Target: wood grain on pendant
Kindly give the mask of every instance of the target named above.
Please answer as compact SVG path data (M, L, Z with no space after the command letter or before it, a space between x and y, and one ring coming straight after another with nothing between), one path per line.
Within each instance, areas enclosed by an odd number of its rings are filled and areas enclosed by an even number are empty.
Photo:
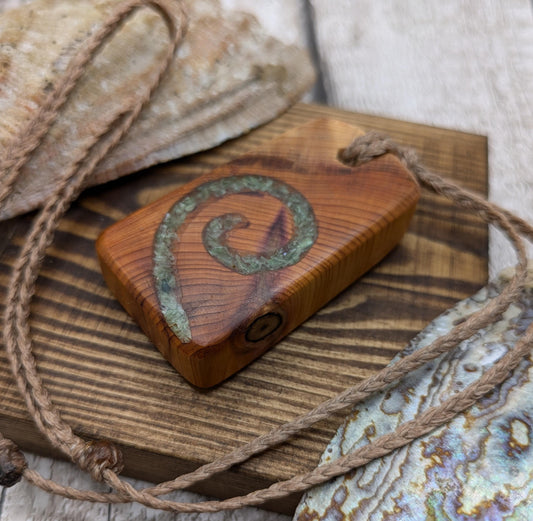
M224 380L267 350L383 258L400 240L407 228L419 197L419 187L398 160L391 156L385 156L355 169L344 166L336 159L337 151L362 132L353 126L329 119L318 119L290 131L252 152L216 169L133 214L107 229L98 240L97 249L106 281L126 310L132 315L170 363L190 382L200 387L210 387Z
M155 482L170 480L214 459L300 415L383 367L424 327L454 303L473 294L487 282L487 228L480 218L424 190L407 234L389 256L265 354L219 386L199 391L180 377L125 314L105 286L93 244L103 229L169 192L296 127L317 118L330 118L368 129L383 131L403 145L415 148L427 167L476 192L487 193L487 141L484 137L314 105L298 104L278 119L219 147L86 191L62 221L53 245L47 252L32 305L31 328L38 368L58 409L79 436L89 439L109 439L121 447L125 458L125 475ZM194 486L196 492L220 498L242 495L313 468L346 414L340 413L277 448ZM25 450L61 457L34 426L10 372L4 349L0 349L0 431ZM0 223L0 309L5 301L9 276L32 219L29 215ZM299 499L298 495L271 502L266 508L292 515Z

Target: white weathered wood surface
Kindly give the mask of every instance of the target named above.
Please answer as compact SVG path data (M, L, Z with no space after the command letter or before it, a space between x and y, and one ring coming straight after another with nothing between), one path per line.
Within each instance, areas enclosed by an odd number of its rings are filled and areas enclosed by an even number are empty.
M533 131L533 14L530 0L486 0L482 2L458 0L422 2L415 0L394 3L381 0L312 0L308 3L303 0L221 0L226 7L244 9L255 13L269 31L286 42L298 42L318 52L322 80L314 92L315 99L348 109L489 135L491 199L533 221L533 147L530 142ZM153 511L137 506L106 506L78 503L49 496L22 483L11 489L2 491L0 498L0 521L130 520L177 520L178 516ZM29 462L44 474L74 486L89 486L88 480L69 464L31 456ZM255 509L217 514L181 516L180 520L244 520L271 521L289 518ZM510 251L499 235L493 233L491 240L491 270L493 274L513 261ZM184 499L192 498L191 494L175 494ZM3 8L12 0L0 0Z
M483 2L458 0L420 2L416 0L397 2L340 0L333 3L326 0L311 0L314 12L315 28L328 102L347 109L487 135L489 139L490 195L493 200L533 222L533 185L531 136L533 129L533 21L532 6L530 0L487 0ZM514 262L512 254L500 236L493 233L491 237L491 271L493 275L503 267Z

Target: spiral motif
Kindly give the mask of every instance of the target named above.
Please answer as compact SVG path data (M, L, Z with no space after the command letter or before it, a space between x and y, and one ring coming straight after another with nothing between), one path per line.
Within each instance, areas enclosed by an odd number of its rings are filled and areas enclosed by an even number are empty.
M249 222L240 214L226 214L211 220L204 228L202 235L203 244L209 254L227 268L243 275L251 275L266 271L278 270L296 264L315 243L318 233L316 221L312 207L302 194L286 183L266 176L254 175L242 175L223 178L201 184L175 203L164 217L155 234L153 268L156 291L162 313L168 325L183 344L191 341L191 333L189 321L186 313L178 299L179 289L176 262L172 252L175 243L179 238L179 229L191 213L210 199L220 199L229 195L253 192L267 194L277 199L287 207L292 217L294 225L294 234L288 242L268 256L242 255L226 244L226 236L231 230L246 226Z

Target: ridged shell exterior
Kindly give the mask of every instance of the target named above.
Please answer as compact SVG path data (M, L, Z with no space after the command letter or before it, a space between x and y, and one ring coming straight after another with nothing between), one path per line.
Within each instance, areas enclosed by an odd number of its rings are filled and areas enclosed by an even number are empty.
M155 164L211 147L272 119L298 99L311 85L314 75L306 53L266 36L253 17L240 13L223 13L215 0L183 0L189 20L188 30L170 70L162 85L123 141L99 166L89 184L101 183ZM138 12L104 48L89 67L42 144L25 167L12 195L0 213L0 219L38 207L49 196L65 168L77 159L79 152L94 133L101 132L126 98L134 93L138 85L154 72L155 60L162 55L168 36L163 21L147 7ZM79 0L75 2L55 0L36 0L30 4L2 13L0 19L0 151L22 132L87 36L101 24L116 2L112 0Z
M387 456L309 492L305 495L294 517L298 521L322 520L415 521L437 520L448 521L486 520L495 521L524 521L533 519L533 367L530 356L499 388L447 425ZM412 374L402 382L356 406L332 440L322 457L321 463L329 462L362 446L409 420L428 407L436 405L473 382L512 347L533 319L533 272L526 292L519 304L511 306L499 322L462 343L454 353L443 356ZM483 289L474 296L460 303L430 324L405 350L404 355L421 348L448 331L459 321L479 309L501 290L501 281Z

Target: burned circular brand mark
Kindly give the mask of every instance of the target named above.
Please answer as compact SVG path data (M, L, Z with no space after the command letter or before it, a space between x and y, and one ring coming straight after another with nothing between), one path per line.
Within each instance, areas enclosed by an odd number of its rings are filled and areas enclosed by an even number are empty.
M156 232L154 242L153 269L156 291L162 313L168 325L182 343L191 342L191 331L188 317L178 297L180 290L176 263L173 253L174 246L179 237L179 230L191 213L211 199L220 199L229 195L257 193L269 195L279 200L290 212L294 225L293 235L287 243L268 255L242 255L227 244L226 238L230 231L248 225L248 221L242 214L230 213L216 217L207 223L202 232L202 240L207 253L227 268L243 275L249 275L286 268L299 262L314 244L318 234L315 216L311 205L301 193L286 183L266 176L253 175L227 177L203 183L176 202L162 220Z

